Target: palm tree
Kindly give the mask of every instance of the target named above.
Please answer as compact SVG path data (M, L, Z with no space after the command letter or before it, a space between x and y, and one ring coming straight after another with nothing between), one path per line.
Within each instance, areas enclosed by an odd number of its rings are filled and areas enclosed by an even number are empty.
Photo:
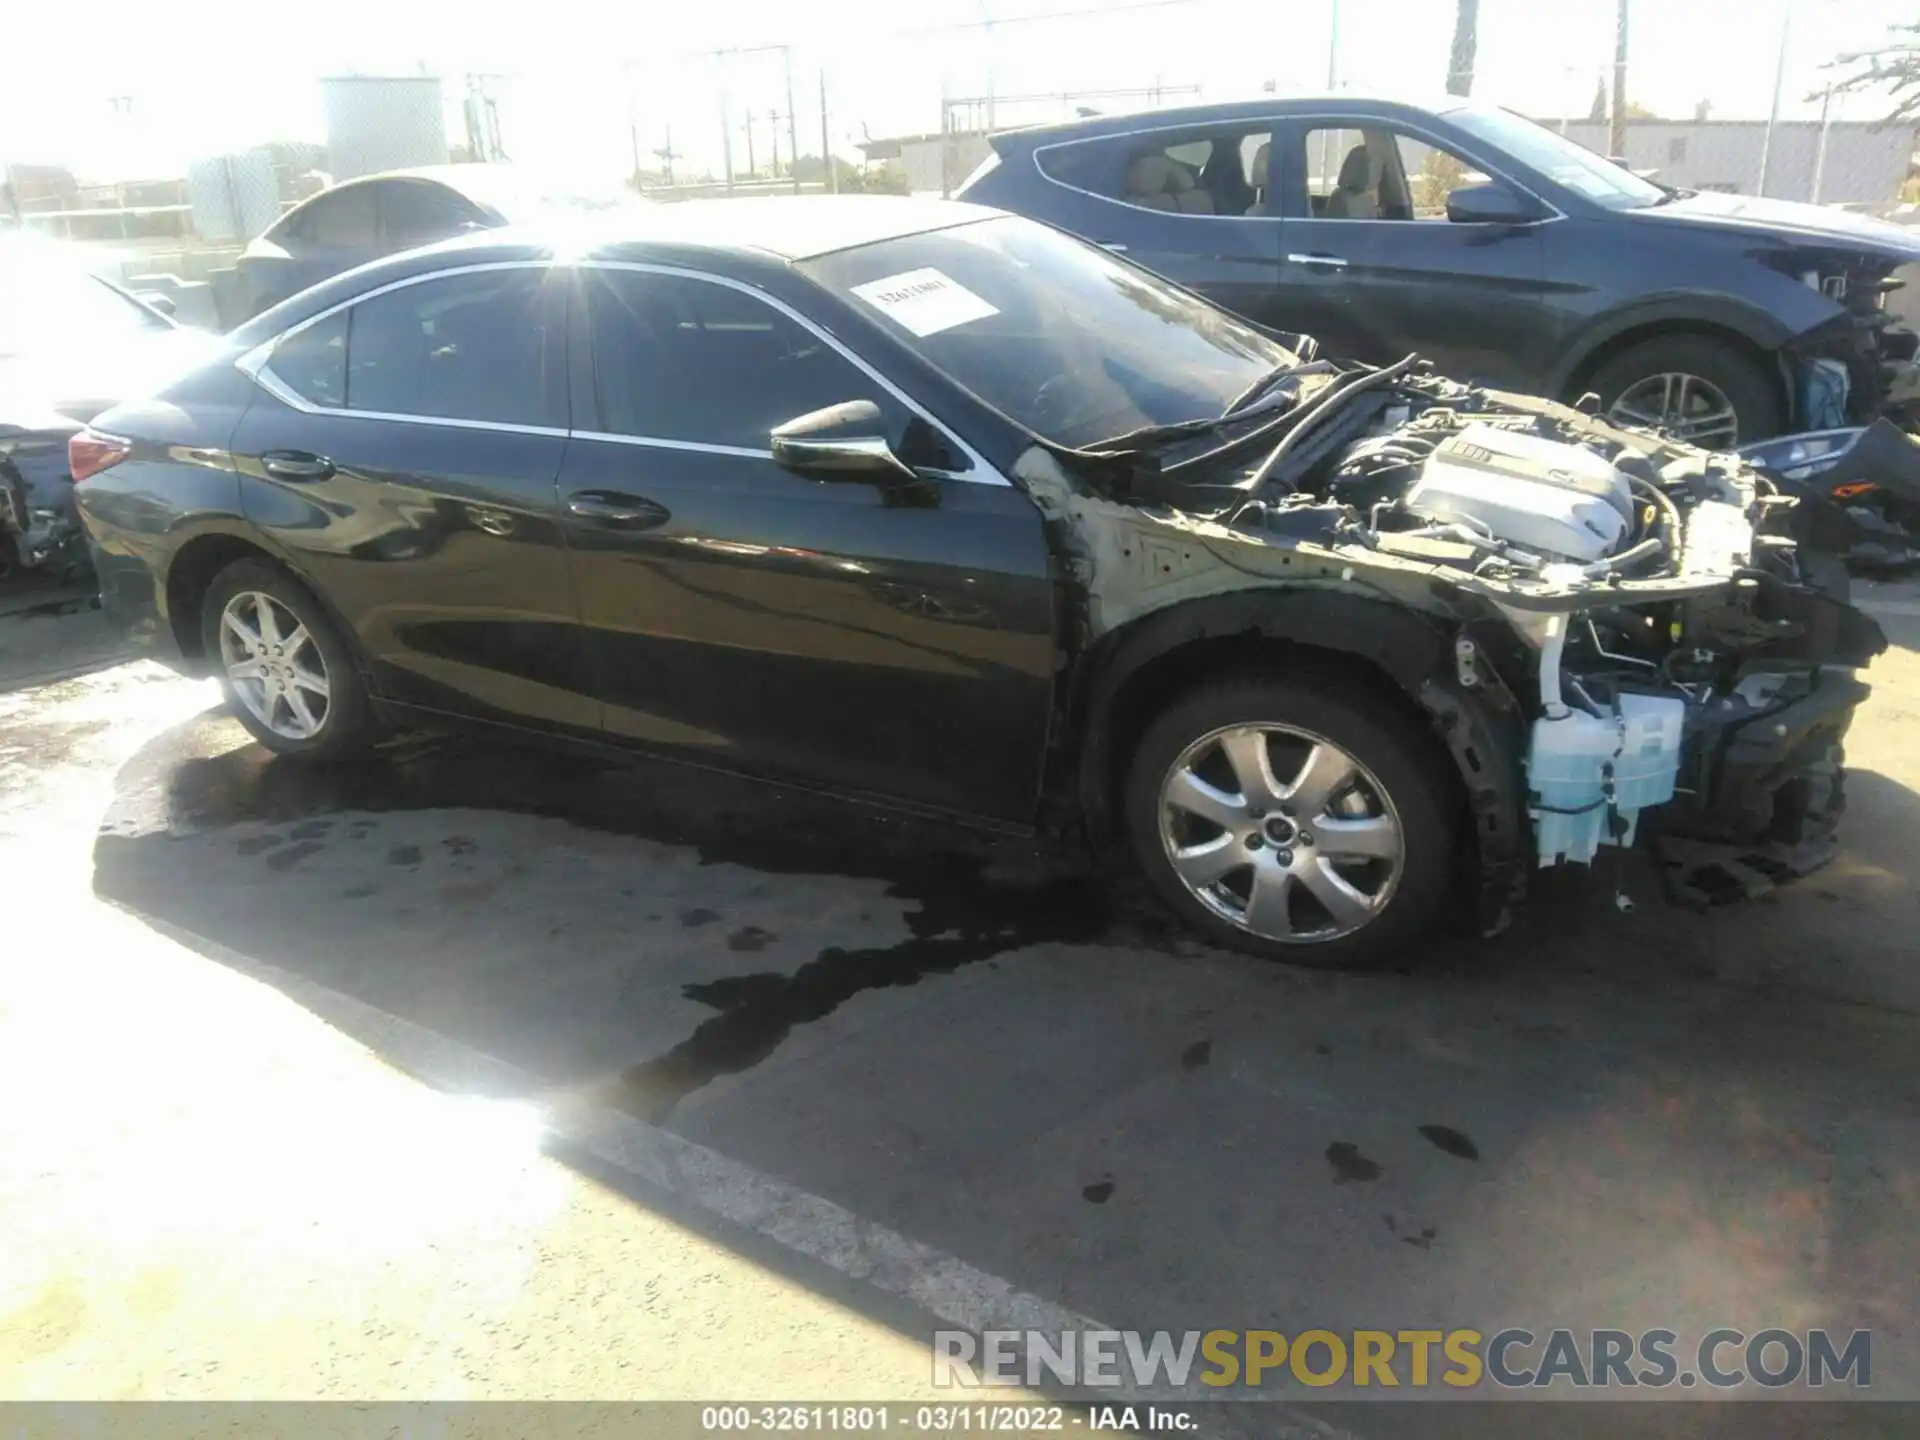
M1449 94L1465 97L1471 95L1477 46L1477 27L1479 0L1456 0L1456 21L1450 50L1446 88Z

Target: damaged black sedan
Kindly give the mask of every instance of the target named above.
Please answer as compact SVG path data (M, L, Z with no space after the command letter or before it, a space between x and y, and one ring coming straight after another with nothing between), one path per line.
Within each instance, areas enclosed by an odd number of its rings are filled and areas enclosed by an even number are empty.
M965 205L854 198L666 206L591 244L492 234L396 258L329 282L243 326L224 355L153 398L100 415L76 451L74 473L107 604L163 654L221 676L239 719L269 749L314 760L345 756L390 722L467 723L625 748L1008 828L1070 830L1133 862L1168 904L1214 938L1271 956L1325 964L1361 962L1408 941L1469 890L1497 928L1537 865L1591 862L1604 847L1660 842L1676 883L1710 899L1820 864L1842 806L1841 745L1881 634L1847 599L1827 505L1784 495L1750 466L1559 405L1453 383L1411 358L1379 368L1320 356L1311 340L1262 330L1123 260L1038 224Z

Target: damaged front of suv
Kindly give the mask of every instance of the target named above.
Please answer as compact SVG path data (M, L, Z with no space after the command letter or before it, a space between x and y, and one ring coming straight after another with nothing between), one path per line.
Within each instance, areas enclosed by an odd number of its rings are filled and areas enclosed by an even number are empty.
M1274 423L1174 459L1157 433L1026 463L1026 480L1078 552L1095 636L1198 597L1285 591L1305 603L1306 624L1274 627L1278 638L1368 655L1419 700L1454 755L1474 817L1485 926L1500 928L1534 866L1592 863L1603 847L1655 842L1671 895L1698 904L1735 898L1824 863L1843 804L1842 739L1868 688L1853 673L1886 647L1877 625L1848 602L1846 573L1826 549L1839 522L1816 503L1787 498L1744 461L1613 425L1578 408L1454 383L1410 359L1390 368L1307 362L1271 382L1295 395ZM1381 606L1415 618L1433 644L1396 643Z

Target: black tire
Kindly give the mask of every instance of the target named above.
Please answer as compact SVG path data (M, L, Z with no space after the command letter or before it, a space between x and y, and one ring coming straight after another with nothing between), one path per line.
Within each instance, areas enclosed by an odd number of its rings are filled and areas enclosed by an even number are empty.
M1698 335L1680 334L1639 342L1607 360L1596 369L1583 389L1599 394L1603 415L1634 385L1670 372L1697 376L1720 391L1734 411L1737 433L1731 440L1715 440L1712 448L1723 449L1775 436L1781 432L1785 419L1779 387L1753 359L1730 343Z
M209 664L219 677L231 712L261 744L277 754L306 761L330 761L360 751L375 737L370 702L352 650L343 640L325 608L307 588L282 569L266 560L246 559L230 564L215 576L205 596L201 616L202 641ZM249 592L265 595L289 612L307 631L324 662L328 692L325 711L314 734L300 739L284 735L268 727L240 698L222 660L221 635L222 615L234 597Z
M1249 676L1223 679L1176 701L1150 724L1136 748L1126 777L1123 803L1128 839L1138 866L1158 896L1184 920L1213 941L1268 959L1322 968L1359 968L1381 961L1426 931L1441 913L1460 868L1455 846L1456 812L1446 758L1434 738L1410 716L1362 689L1320 675L1295 679ZM1222 914L1188 888L1175 869L1161 835L1162 784L1189 747L1221 730L1244 725L1284 726L1331 742L1360 764L1368 790L1377 790L1387 803L1379 808L1398 818L1402 850L1400 871L1376 913L1348 934L1320 940L1281 940L1258 934Z

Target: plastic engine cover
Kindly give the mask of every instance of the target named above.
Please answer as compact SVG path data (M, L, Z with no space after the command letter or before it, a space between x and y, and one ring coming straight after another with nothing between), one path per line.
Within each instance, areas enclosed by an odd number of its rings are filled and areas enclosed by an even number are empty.
M1598 561L1617 549L1633 518L1633 502L1629 480L1607 460L1582 448L1492 426L1472 424L1436 446L1403 501L1410 512L1435 523L1465 523L1521 549L1582 562Z

